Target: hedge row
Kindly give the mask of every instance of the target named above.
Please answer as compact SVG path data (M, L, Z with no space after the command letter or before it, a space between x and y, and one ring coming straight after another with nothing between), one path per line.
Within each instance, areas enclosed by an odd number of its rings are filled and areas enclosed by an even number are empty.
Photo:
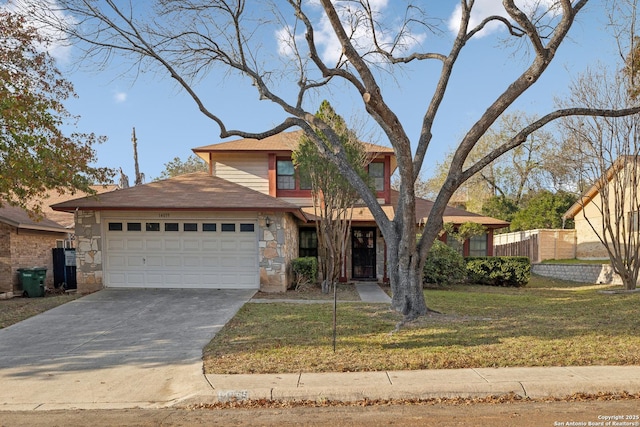
M423 279L425 284L432 284L445 285L464 282L478 284L495 286L518 287L524 286L529 282L531 266L529 258L525 257L470 257L464 258L454 249L439 241L435 241L433 246L428 255L423 272Z

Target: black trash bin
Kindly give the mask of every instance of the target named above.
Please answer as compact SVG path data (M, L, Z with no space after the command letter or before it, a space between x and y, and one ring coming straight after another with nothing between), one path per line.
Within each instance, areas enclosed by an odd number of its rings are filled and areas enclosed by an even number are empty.
M25 268L18 269L20 280L24 296L31 297L45 297L45 286L44 284L46 276L46 268L33 268L31 269Z

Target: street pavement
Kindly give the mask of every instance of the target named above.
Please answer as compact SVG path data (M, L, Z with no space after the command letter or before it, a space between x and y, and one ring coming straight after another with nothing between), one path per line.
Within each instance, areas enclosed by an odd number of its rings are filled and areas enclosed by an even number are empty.
M245 375L204 375L201 357L203 348L244 303L251 299L253 291L231 290L143 290L105 289L21 322L0 331L0 410L104 409L157 408L243 399L306 400L418 399L449 397L480 397L509 394L532 398L563 397L577 393L640 393L640 366L543 367L539 368L497 368L346 373L312 373ZM359 283L357 287L363 301L371 303L389 303L389 297L374 283Z

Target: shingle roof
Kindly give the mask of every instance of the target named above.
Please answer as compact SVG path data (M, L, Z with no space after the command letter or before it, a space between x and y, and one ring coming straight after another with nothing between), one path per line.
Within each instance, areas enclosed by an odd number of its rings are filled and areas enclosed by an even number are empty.
M290 132L283 132L260 140L248 138L213 144L192 149L195 153L204 152L226 152L249 151L292 151L296 148L303 133L302 129ZM364 143L370 153L388 153L393 154L394 152L392 148L374 144Z
M56 191L52 191L47 197L42 200L43 204L43 213L45 217L67 228L72 228L75 223L74 214L67 212L55 211L49 206L69 200L87 196L88 194L84 192L79 192L73 195L69 193L60 194ZM118 185L112 184L107 185L92 185L91 188L99 194L106 192L113 191L119 189Z
M52 206L53 210L71 212L77 208L85 210L166 210L221 211L250 211L263 210L286 211L296 213L300 212L299 208L292 204L217 177L211 176L204 172L198 172L118 190L94 196L90 196L59 203Z
M445 223L461 224L466 222L470 222L482 224L490 228L500 228L508 226L508 222L494 218L477 214L460 209L448 206L445 210L443 217ZM434 202L424 199L416 198L416 224L424 224L433 206ZM375 221L369 209L363 206L353 207L352 217L352 221L371 222ZM392 205L381 206L389 218L393 218L395 214L395 206L397 206L399 195L398 191L392 189L391 196ZM315 218L313 207L306 207L302 209L309 218Z
M39 220L31 218L28 213L28 212L21 208L9 205L5 203L0 208L0 222L3 222L15 227L26 229L65 233L69 232L65 227L47 218L43 218Z

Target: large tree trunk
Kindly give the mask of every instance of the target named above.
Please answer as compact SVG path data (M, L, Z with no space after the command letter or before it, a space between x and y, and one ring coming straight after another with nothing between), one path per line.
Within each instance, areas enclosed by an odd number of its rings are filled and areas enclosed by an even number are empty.
M394 230L390 236L385 236L388 258L388 270L392 294L392 309L403 314L405 322L427 314L428 310L424 296L422 278L422 269L423 263L418 252L416 236L417 228L415 221L415 198L405 194L400 197L396 211L396 217L393 222Z

